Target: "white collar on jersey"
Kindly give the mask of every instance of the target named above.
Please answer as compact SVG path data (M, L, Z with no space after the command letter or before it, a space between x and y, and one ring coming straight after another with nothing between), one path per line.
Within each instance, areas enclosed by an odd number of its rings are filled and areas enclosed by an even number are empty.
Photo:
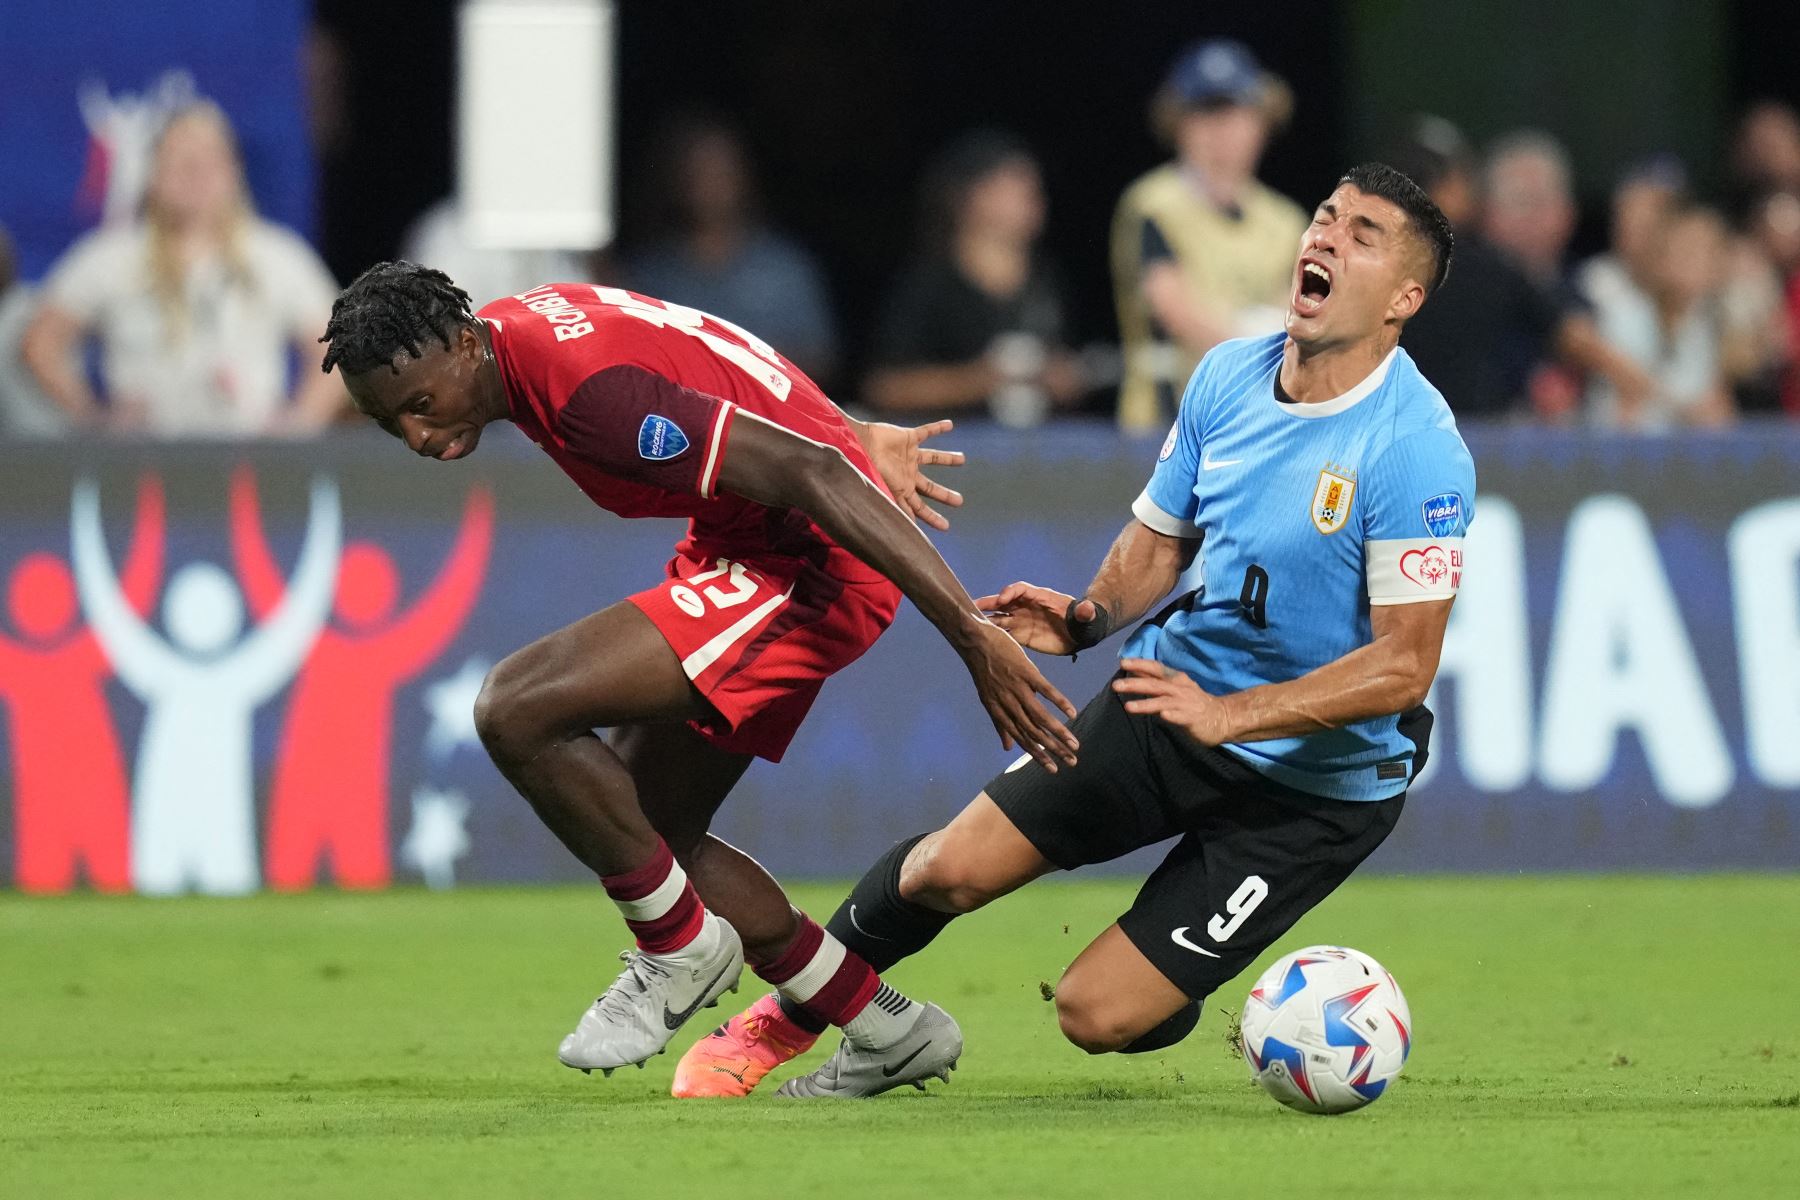
M1344 393L1325 401L1310 403L1284 402L1273 398L1273 388L1270 399L1291 416L1309 419L1330 416L1347 410L1377 390L1386 379L1398 349L1397 345L1368 376Z

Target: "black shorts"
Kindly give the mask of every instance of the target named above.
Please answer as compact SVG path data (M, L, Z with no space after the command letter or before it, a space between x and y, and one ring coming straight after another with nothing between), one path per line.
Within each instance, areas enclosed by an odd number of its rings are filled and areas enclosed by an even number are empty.
M1385 838L1399 819L1405 794L1379 801L1341 801L1315 796L1275 783L1223 750L1202 746L1157 716L1129 714L1109 683L1071 725L1080 740L1079 763L1052 774L1028 759L991 780L985 791L1042 856L1065 870L1105 861L1174 836L1181 837L1118 922L1131 941L1165 976L1197 1001L1234 977L1341 883Z

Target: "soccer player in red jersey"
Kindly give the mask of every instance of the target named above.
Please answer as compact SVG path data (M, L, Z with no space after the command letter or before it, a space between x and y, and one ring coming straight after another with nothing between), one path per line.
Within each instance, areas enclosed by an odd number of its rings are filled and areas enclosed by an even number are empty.
M624 517L683 516L691 522L661 583L524 647L493 668L476 703L476 726L494 762L571 852L597 874L637 938L638 952L558 1049L565 1065L604 1072L660 1054L681 1024L736 983L743 962L818 1023L841 1025L848 1040L906 1057L904 1083L947 1074L961 1050L961 1032L938 1006L913 1002L882 983L866 963L790 904L777 883L750 857L706 832L714 812L755 756L778 762L826 677L857 659L891 622L904 592L961 655L1004 746L1018 744L1050 769L1075 760L1076 739L1038 697L1072 718L1074 710L1006 633L987 620L902 507L942 528L924 498L961 499L922 475L921 465L957 459L919 444L946 425L907 430L852 421L788 361L751 334L715 317L613 288L558 282L471 311L468 296L440 272L408 263L381 263L362 274L334 303L322 369L339 369L357 407L419 455L451 462L475 451L487 423L512 420L597 504ZM684 1063L675 1095L745 1095L767 1070L755 1060ZM787 1021L770 1035L811 1036Z

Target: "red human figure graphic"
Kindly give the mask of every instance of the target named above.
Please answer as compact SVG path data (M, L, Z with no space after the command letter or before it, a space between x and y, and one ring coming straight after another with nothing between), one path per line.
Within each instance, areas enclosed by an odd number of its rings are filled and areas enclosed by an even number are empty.
M296 680L277 751L267 827L266 876L269 886L290 891L314 884L322 858L329 855L338 886L372 888L387 885L391 876L388 823L392 705L395 692L439 655L472 609L483 579L492 536L493 506L491 493L479 487L470 493L457 541L439 574L408 614L395 616L400 586L392 558L369 542L349 542L342 556L333 608L334 620L319 637ZM275 608L283 593L283 578L264 539L253 475L240 467L231 481L230 520L234 559L251 613L260 621Z
M78 602L71 570L63 558L37 551L19 561L8 583L8 616L20 639L0 638L0 697L6 701L10 726L15 824L14 885L24 892L65 892L75 885L79 863L92 887L111 893L129 888L129 784L124 759L103 686L112 669L96 637L78 618ZM160 482L147 478L139 484L134 531L120 581L127 600L141 616L148 613L162 582L165 510Z

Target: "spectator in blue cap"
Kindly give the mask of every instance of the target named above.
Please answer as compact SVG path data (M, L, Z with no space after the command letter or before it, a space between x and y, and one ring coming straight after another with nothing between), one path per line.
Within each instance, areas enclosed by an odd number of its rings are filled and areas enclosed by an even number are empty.
M1183 384L1201 355L1226 338L1279 331L1290 287L1294 254L1308 218L1300 207L1258 181L1255 175L1268 137L1289 119L1293 96L1284 82L1262 68L1252 52L1237 40L1217 39L1197 43L1178 58L1152 104L1153 127L1177 157L1135 181L1120 198L1112 229L1112 266L1126 368L1118 412L1122 427L1143 431L1160 430L1172 417Z

